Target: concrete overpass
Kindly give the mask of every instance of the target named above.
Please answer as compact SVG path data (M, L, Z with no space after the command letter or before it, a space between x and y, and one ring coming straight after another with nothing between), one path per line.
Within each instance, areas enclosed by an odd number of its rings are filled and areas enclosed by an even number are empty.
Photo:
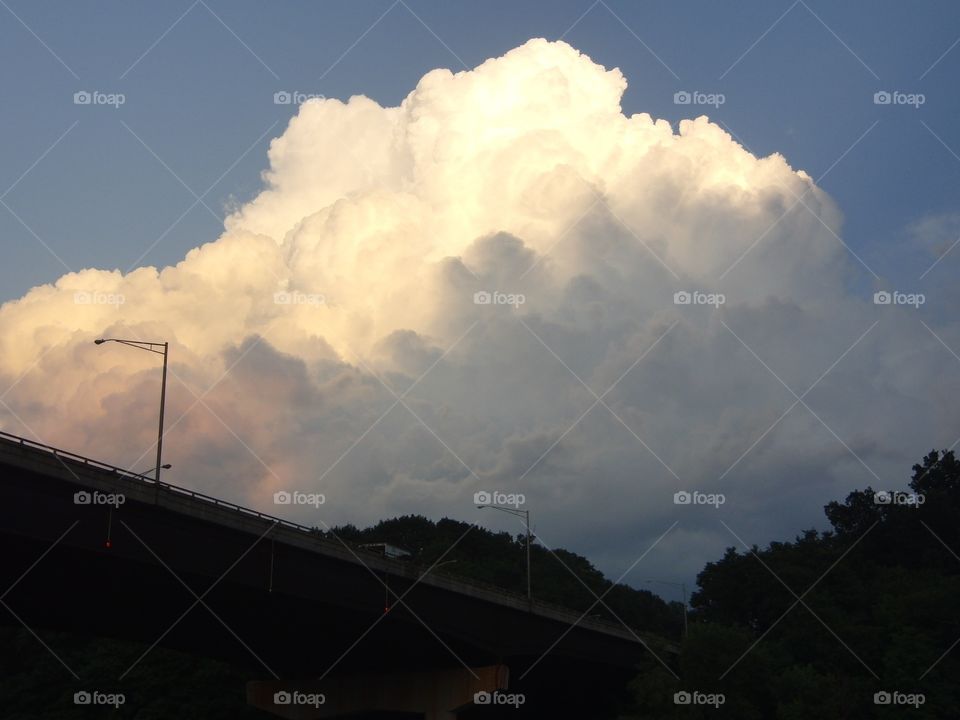
M277 715L292 718L360 716L364 713L400 712L431 718L494 717L508 705L509 717L543 717L546 713L603 718L641 662L655 655L669 662L676 646L567 609L438 573L412 562L387 559L327 537L310 528L22 438L0 432L0 529L4 558L0 591L15 585L4 600L30 628L78 629L170 647L248 667L261 681L248 684L248 701ZM131 672L148 672L148 654ZM7 623L18 622L3 610Z

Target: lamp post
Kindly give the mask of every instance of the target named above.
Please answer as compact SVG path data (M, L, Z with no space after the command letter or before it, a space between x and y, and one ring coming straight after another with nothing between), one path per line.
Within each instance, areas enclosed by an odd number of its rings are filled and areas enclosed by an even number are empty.
M682 593L683 605L684 635L685 639L688 635L687 599L685 582L675 582L652 579L648 579L643 582L652 583L656 583L675 586L680 588Z
M158 437L157 442L157 450L155 470L156 493L159 497L160 477L161 469L171 467L162 463L162 449L165 401L169 343L156 343L113 338L102 338L94 340L95 344L100 345L109 342L114 342L144 350L163 356L162 382L161 387Z
M526 573L527 595L528 603L532 610L531 575L530 553L531 541L529 510L520 510L512 508L489 504L476 505L478 509L490 508L501 511L524 518L524 522L526 531Z

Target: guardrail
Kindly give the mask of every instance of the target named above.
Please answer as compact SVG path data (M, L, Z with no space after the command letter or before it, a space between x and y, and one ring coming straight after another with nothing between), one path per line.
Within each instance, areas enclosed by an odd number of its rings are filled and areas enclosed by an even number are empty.
M0 430L0 440L48 453L62 460L66 459L95 469L108 471L128 479L137 481L238 513L271 522L277 525L306 534L313 538L332 542L327 536L327 532L290 521L166 482L158 482L149 476L12 434ZM466 587L484 590L525 603L529 600L526 595L486 582L466 578L444 571L435 573ZM540 608L579 619L583 613L571 608L535 598L534 603ZM424 571L421 578L433 568L415 560L401 560L382 558L400 568L413 566ZM601 625L620 633L625 629L634 634L626 625L591 616L587 620L592 624ZM352 547L344 541L339 541L349 549L367 553L363 548Z
M135 472L97 460L5 432L0 430L0 439L15 442L20 445L47 452L61 459L67 459L100 470L106 470L126 478L142 482L178 494L201 500L217 506L271 522L314 535L318 532L312 528L258 511L186 488L162 481L158 483L156 479L144 474Z

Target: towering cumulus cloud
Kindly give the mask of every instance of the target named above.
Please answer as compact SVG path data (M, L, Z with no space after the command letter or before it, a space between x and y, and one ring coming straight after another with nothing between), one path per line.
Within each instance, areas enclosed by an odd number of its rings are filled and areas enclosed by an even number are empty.
M100 335L172 341L166 458L175 465L169 479L313 524L369 521L406 511L476 520L472 494L482 489L524 493L544 542L571 545L615 569L631 562L684 511L682 522L647 565L693 569L735 541L716 519L765 538L772 516L796 528L813 523L822 504L848 487L896 482L912 459L939 439L921 419L940 402L917 378L939 378L939 359L886 355L876 347L890 337L873 330L824 377L802 403L776 422L801 395L875 322L876 307L850 292L851 263L840 241L840 212L803 171L792 169L780 154L758 159L704 116L672 125L644 114L624 116L619 103L627 83L620 70L603 68L563 42L532 41L466 72L431 71L398 107L384 108L367 97L307 101L270 148L263 192L228 218L221 237L192 251L177 266L121 272L90 269L64 276L0 308L0 380L9 390L0 409L4 429L139 468L151 466L157 390L156 358L115 345L93 346ZM673 504L676 490L724 493L727 503L714 514ZM273 507L273 492L284 489L325 494L323 507ZM917 413L917 422L903 423L903 409ZM891 435L902 445L880 449Z

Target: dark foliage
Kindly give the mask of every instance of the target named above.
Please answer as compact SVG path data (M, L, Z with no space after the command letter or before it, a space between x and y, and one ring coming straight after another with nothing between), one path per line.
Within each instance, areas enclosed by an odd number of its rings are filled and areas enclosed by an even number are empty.
M814 717L847 718L954 718L960 697L960 655L949 651L960 637L955 601L960 594L960 465L952 452L931 452L914 468L908 491L890 494L868 489L851 492L843 503L832 501L824 508L832 529L822 533L810 529L792 542L772 542L767 548L729 549L720 560L708 564L698 577L699 590L692 596L691 636L683 645L679 668L654 668L636 681L637 703L645 718L771 718L786 720ZM726 701L720 707L675 705L674 691L723 692ZM875 692L895 692L925 696L921 706L875 704Z

